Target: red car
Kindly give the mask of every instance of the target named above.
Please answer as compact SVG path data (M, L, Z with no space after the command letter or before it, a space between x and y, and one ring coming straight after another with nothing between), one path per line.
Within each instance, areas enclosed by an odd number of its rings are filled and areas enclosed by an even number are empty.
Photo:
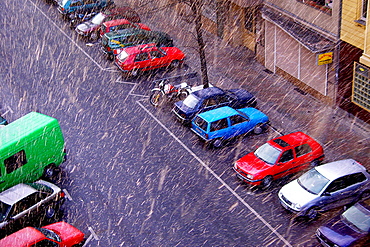
M175 47L158 47L153 43L149 44L145 44L137 46L120 49L115 51L118 55L116 56L115 63L122 71L133 76L137 76L140 71L146 71L168 66L176 67L183 63L185 56L183 52L179 49Z
M318 165L324 160L324 154L322 146L312 138L302 132L295 132L290 134L275 138L262 145L254 152L250 153L236 161L233 168L236 172L238 177L248 183L254 185L260 185L264 188L268 188L274 179L282 178L287 175L292 174L310 167Z
M70 247L75 246L81 244L84 240L84 233L79 230L73 226L65 222L58 222L40 228L36 227L27 227L20 230L16 232L11 234L0 240L0 247L20 247L43 246L51 246Z
M126 19L120 19L116 20L111 20L103 23L100 28L100 37L102 37L105 33L122 29L133 28L143 29L146 30L151 31L151 30L147 25L140 23L135 23L131 22Z

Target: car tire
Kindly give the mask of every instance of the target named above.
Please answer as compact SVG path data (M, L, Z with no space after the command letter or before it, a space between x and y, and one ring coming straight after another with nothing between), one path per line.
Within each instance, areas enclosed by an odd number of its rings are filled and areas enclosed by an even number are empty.
M49 179L53 178L56 174L56 165L52 163L45 167L43 175L44 177Z
M361 200L367 199L370 198L370 191L364 191L361 195Z
M56 211L52 206L48 206L45 210L45 216L47 219L51 219L56 215Z
M222 138L218 138L214 140L213 139L212 143L211 143L214 148L219 148L223 146L224 144L224 140Z
M90 40L90 41L94 42L98 40L99 37L98 32L94 31L96 32L93 32L91 33L89 38Z
M131 69L130 75L133 77L137 77L139 73L139 69L133 69L132 71Z
M273 177L269 175L265 177L262 180L261 185L262 189L269 189L267 188L271 187L273 181Z
M312 161L311 161L310 165L312 168L320 165L320 161L316 159Z
M317 208L313 207L309 208L305 213L305 217L310 220L314 219L318 216L318 212Z
M176 68L180 66L180 61L178 60L173 60L171 63L171 67L174 68Z
M178 98L181 102L182 101L186 98L187 98L187 97L189 94L189 92L185 90L183 90L179 93Z
M266 130L266 124L261 123L259 124L258 124L254 127L253 132L254 134L258 135L262 133Z

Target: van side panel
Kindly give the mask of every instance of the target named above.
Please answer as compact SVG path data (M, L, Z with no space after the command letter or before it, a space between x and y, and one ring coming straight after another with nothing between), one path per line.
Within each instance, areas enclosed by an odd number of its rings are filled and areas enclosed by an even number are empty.
M50 164L58 166L63 162L65 154L64 151L65 146L62 132L57 119L35 112L31 112L6 126L0 130L0 192L10 187L21 182L31 182L37 180L43 175L45 167Z

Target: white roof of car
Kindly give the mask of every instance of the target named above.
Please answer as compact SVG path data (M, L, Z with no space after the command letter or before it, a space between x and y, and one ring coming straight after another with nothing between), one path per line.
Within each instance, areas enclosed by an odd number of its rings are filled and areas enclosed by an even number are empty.
M347 175L359 172L363 172L366 171L365 167L364 167L359 163L353 159L343 159L345 160L341 160L332 162L315 167L315 169L328 179L331 180Z
M30 186L26 184L18 184L0 193L0 201L1 201L9 205L12 205L23 198L37 191L37 190Z

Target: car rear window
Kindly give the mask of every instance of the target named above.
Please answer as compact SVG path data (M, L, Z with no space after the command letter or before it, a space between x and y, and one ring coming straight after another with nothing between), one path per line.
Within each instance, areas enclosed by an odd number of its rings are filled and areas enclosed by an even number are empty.
M194 121L195 125L196 125L201 129L204 131L207 131L207 127L208 123L202 118L198 116L197 116Z

